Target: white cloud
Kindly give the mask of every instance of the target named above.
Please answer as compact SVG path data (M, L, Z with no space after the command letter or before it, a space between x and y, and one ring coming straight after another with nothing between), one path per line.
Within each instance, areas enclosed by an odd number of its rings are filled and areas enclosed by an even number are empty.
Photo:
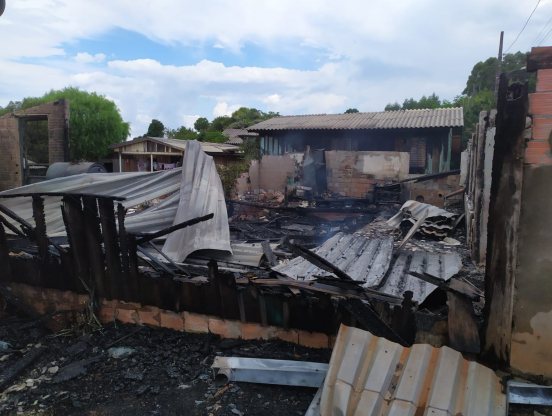
M363 0L343 0L338 6L331 0L260 2L252 0L219 1L185 2L174 0L159 0L154 3L146 0L22 0L8 2L6 11L0 20L0 38L10 40L2 45L0 52L0 105L28 96L40 95L50 89L73 85L111 97L118 104L124 119L130 121L135 135L144 133L152 118L160 119L168 126L191 125L195 113L208 117L233 113L240 104L287 114L341 112L350 106L366 112L380 110L388 103L435 92L442 98L452 98L461 91L474 64L495 55L500 30L506 30L505 46L512 42L535 0L500 0L449 2L434 0L399 0L392 2L367 2ZM108 38L116 29L134 32L164 45L193 47L192 63L178 66L150 59L114 60L91 72L86 65L107 61L106 55L81 52L71 58L66 51L67 45L104 36L115 43L117 39ZM552 2L542 2L512 50L526 50L552 14ZM221 55L232 57L233 66L203 58L222 47ZM253 45L271 59L249 61L246 45ZM278 58L287 54L292 58L279 66ZM104 50L108 56L123 55L118 50ZM135 57L152 58L145 49Z
M79 64L96 63L100 63L104 61L106 57L106 55L102 53L100 53L93 55L85 52L83 53L77 53L77 54L74 58L75 62Z
M194 124L197 119L201 117L198 115L182 115L183 125L186 127L190 128L194 128Z
M271 104L275 104L279 102L281 98L282 97L278 94L271 94L273 95L269 95L265 100L265 102Z
M238 110L241 106L239 105L235 105L227 106L229 105L225 102L218 102L215 106L213 110L213 115L214 117L225 116L230 116L234 111Z

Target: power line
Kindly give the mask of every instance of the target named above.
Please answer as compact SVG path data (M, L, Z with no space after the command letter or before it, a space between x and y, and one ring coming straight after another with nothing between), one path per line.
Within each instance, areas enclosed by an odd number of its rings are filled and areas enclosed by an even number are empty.
M543 38L542 38L537 46L541 46L548 38L552 32L552 29L550 29Z
M530 20L536 9L540 3L541 0L538 0L537 4L533 10L519 34L517 36L513 43L510 46L505 52L506 53L508 52L511 47L515 44L521 34L524 30Z
M544 31L548 25L552 20L552 16L543 28L535 39L532 43L531 46L533 46L537 44L537 40L541 37L541 35Z

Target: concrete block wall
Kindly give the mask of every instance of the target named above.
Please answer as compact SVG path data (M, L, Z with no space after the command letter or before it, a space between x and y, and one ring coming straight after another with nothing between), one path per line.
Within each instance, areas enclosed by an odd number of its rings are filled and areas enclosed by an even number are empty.
M332 348L335 342L335 337L320 333L294 329L285 330L279 327L271 326L262 326L257 323L245 323L233 320L226 320L213 316L185 312L176 312L138 303L104 299L101 303L99 313L100 322L107 323L115 321L140 325L147 325L194 333L211 333L219 335L223 338L260 339L279 339L312 348ZM88 295L80 295L75 292L44 288L17 283L11 283L10 287L13 293L39 313L44 314L58 310L76 311L82 309L90 299Z
M529 112L533 119L532 137L526 144L523 173L523 181L518 243L517 248L517 265L515 279L514 313L510 363L511 367L521 372L552 377L552 279L552 258L550 254L552 250L552 218L550 214L552 207L552 153L550 138L552 130L552 69L538 69L537 74L537 91L529 96L530 105Z
M344 196L362 199L373 199L374 185L379 182L404 179L408 175L409 165L409 154L405 152L365 152L343 151L326 151L325 154L328 189Z

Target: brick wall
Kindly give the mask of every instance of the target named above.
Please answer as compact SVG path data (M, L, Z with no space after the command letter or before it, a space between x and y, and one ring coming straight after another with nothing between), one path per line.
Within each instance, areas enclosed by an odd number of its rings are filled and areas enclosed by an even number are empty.
M262 326L257 323L245 323L233 320L224 320L218 317L186 312L179 313L147 305L142 305L138 303L104 299L101 303L99 313L100 322L107 323L115 320L119 322L168 328L178 331L197 333L213 333L225 338L260 339L279 339L312 348L331 348L335 342L335 337L319 333L293 329L287 330L273 326ZM19 283L10 283L12 292L39 313L44 314L58 310L76 311L83 308L85 303L90 300L89 295L80 295L74 292L43 288Z
M7 114L0 118L0 191L15 188L23 185L22 180L20 141L18 121L26 116L42 116L47 117L48 121L49 159L49 164L60 162L69 161L69 145L68 138L69 116L69 101L62 99L38 106L29 109Z
M408 174L409 164L409 157L408 153L402 152L363 152L341 151L325 151L328 189L344 196L349 196L355 198L364 198L373 199L374 184L391 180L399 180Z

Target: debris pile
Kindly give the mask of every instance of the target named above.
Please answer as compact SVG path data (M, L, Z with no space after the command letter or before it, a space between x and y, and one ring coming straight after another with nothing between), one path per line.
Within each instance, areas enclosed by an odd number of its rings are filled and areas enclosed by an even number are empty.
M435 239L443 239L451 235L461 219L461 215L438 208L432 205L426 204L411 200L404 203L398 214L388 221L389 225L396 227L406 227L410 228L427 213L427 217L423 221L417 231L423 235Z

